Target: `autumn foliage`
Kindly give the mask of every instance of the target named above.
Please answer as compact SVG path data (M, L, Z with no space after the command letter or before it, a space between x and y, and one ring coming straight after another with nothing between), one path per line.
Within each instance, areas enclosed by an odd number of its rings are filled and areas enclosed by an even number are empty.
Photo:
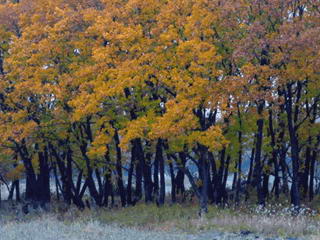
M319 186L314 184L319 170L320 119L320 2L315 0L268 0L264 1L252 0L80 0L24 0L20 1L1 1L0 10L0 180L18 193L19 179L26 179L26 199L43 203L51 201L50 182L57 185L57 197L83 208L86 189L97 206L105 206L119 199L124 207L141 200L163 204L166 196L165 173L171 177L171 201L178 201L186 190L184 179L188 179L192 190L199 200L201 212L205 212L209 203L222 204L245 201L256 196L258 203L264 205L268 199L277 198L282 194L290 197L292 203L298 207L302 201L312 200ZM227 187L228 179L232 180L232 186Z

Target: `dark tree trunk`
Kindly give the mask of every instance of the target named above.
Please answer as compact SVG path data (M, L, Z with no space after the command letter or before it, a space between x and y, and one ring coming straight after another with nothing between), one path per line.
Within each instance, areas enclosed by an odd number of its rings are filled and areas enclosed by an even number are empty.
M274 165L274 176L275 178L274 182L275 196L277 200L279 197L279 185L280 181L279 176L279 169L277 155L278 157L278 151L276 146L275 133L273 125L273 113L271 109L269 111L269 131L271 139L272 155L272 161Z
M98 206L102 206L102 199L97 190L93 177L93 170L90 164L90 160L86 154L86 148L85 148L82 146L81 148L82 154L84 158L86 163L87 173L86 180L87 182L90 195Z
M163 205L165 201L165 175L164 160L162 146L163 144L161 139L158 139L158 142L156 148L156 156L157 162L159 162L160 183L160 189L158 199L158 203L159 205Z
M39 168L40 170L39 175L37 181L38 192L37 190L38 197L38 200L42 203L46 203L50 201L50 179L49 172L50 174L48 159L48 152L46 147L44 150L44 152L39 152Z
M209 151L208 150L207 157L207 170L208 182L207 186L208 186L207 192L208 198L209 203L213 203L214 201L214 197L213 199L214 194L213 190L214 192L213 185L211 175L211 167L209 155Z
M26 170L26 200L36 201L37 199L36 195L36 191L35 186L36 188L36 181L35 174L30 171L31 170Z
M86 122L82 125L80 127L80 133L82 142L80 146L79 145L81 153L86 165L87 174L86 175L86 180L90 195L94 200L97 205L98 206L102 206L102 197L99 193L96 187L93 176L95 166L92 166L92 165L89 158L87 155L88 140L90 142L94 141L93 140L92 132L91 128L90 117L87 117Z
M317 144L316 144L312 154L311 161L310 171L309 194L309 200L312 201L314 197L314 184L315 166L318 154L317 149L319 147L320 141L320 136L318 136L317 139Z
M52 145L49 145L51 152L54 156L56 160L56 163L60 173L62 185L62 187L58 185L60 185L57 174L55 171L56 184L58 188L60 187L63 196L64 202L68 204L70 206L73 195L72 197L72 189L71 189L73 184L72 175L72 152L70 148L69 147L65 153L64 151L63 157L60 157L60 156L56 150ZM59 191L57 191L57 195L59 196ZM63 143L66 144L68 143ZM66 158L64 159L61 158ZM66 161L66 166L65 164Z
M113 187L111 181L111 171L107 170L106 170L107 172L105 174L105 178L104 189L103 206L107 207L108 205L109 207L109 197L112 198L113 192ZM111 204L112 206L112 203Z
M216 188L218 184L218 175L216 166L215 159L212 152L208 152L208 157L211 167L210 167L212 178L211 176L211 181L210 181L212 186L211 187L212 190L208 192L209 198L211 201L212 204L216 199ZM209 172L209 176L210 178L210 174Z
M58 177L57 168L56 163L54 163L53 169L55 181L56 195L58 201L60 201L60 192L59 188L61 187L60 184Z
M143 170L144 182L144 187L145 201L146 203L151 202L152 202L153 198L152 196L153 186L151 172L151 165L152 153L147 151L146 156ZM150 144L148 141L145 145L150 146Z
M315 166L317 155L317 151L315 150L312 155L311 161L310 172L309 193L309 201L312 201L314 197L314 180Z
M9 201L13 200L13 196L15 187L15 181L13 181L10 187L9 195L8 196L8 200L11 200Z
M232 187L231 188L233 192L236 188L238 175L237 177L238 174L236 170L233 174ZM235 164L235 169L238 169L238 163Z
M79 175L78 176L78 183L80 183L76 185L80 186L76 188L80 190L75 191L77 192L72 196L73 203L80 209L83 209L85 206L83 201L82 198L85 192L88 185L88 181L86 180L82 188L83 189L80 189L81 185L80 185L82 177L82 170L81 170Z
M309 182L311 183L311 180L309 181L309 175L311 176L310 177L314 178L314 172L312 174L312 171L314 171L314 163L313 164L314 151L316 150L317 144L313 145L312 142L314 137L310 136L308 138L308 143L306 151L306 158L303 179L302 181L304 198L307 198L308 194L308 190L311 189L309 185ZM308 102L306 102L307 113L309 116L312 111L312 117L309 121L309 122L312 126L315 122L317 118L317 107L318 99L317 97L314 101L314 105L310 110ZM313 151L312 147L316 148ZM313 169L311 169L312 167L312 163L313 165ZM309 195L309 200L310 198L310 193Z
M69 146L67 151L66 158L66 164L67 162L66 171L66 175L65 177L66 181L64 185L65 185L64 192L64 197L65 201L67 204L71 204L72 194L72 190L71 190L73 182L72 165L72 151Z
M137 140L134 140L135 150L135 156L136 154L135 161L135 178L136 182L135 191L135 201L137 201L141 199L142 197L142 161L141 156L139 152L138 145L136 141Z
M172 162L170 162L169 165L170 172L171 182L171 199L172 203L175 203L176 201L176 186L175 177L174 170Z
M19 180L15 180L11 183L13 184L11 185L8 197L8 200L12 200L13 199L14 191L16 195L15 196L16 201L18 201L19 203L20 199L20 185Z
M263 190L262 188L263 192L263 197L264 199L268 198L269 194L269 176L271 176L267 173L263 173L263 186L262 184Z
M314 196L314 180L315 168L315 164L317 159L318 149L320 142L320 136L318 133L317 140L311 155L310 165L310 169L309 190L309 200L312 201ZM317 113L318 108L318 104L319 98L316 98L314 101L313 113L313 117L310 122L314 124L316 120L318 112Z
M121 201L121 205L124 207L126 204L126 200L125 191L123 183L122 164L121 160L122 160L121 150L119 146L119 138L118 131L115 131L115 135L114 136L116 148L117 156L116 168L117 174L117 185Z
M24 146L20 148L20 152L22 160L23 161L26 173L26 200L35 201L37 201L37 186L36 175L33 168L31 160L26 153L27 152L25 147Z
M199 145L200 157L199 161L201 181L200 201L200 213L199 211L200 216L207 213L208 211L208 181L209 177L208 172L208 163L207 150L205 146Z
M127 191L127 202L130 206L133 202L132 199L132 179L134 167L135 156L133 152L135 151L132 148L132 153L131 160L128 173Z
M236 204L239 204L240 200L241 181L242 169L242 132L242 122L241 115L240 111L239 104L237 106L238 111L239 125L240 130L238 132L239 152L238 150L238 177L236 185L236 193L235 200Z
M153 188L153 194L155 199L157 199L157 198L159 194L159 160L157 156L155 156L154 164L153 177L153 183L154 181Z
M251 151L250 163L249 170L247 178L247 185L251 185L252 183L252 179L254 164L255 148L254 146ZM254 144L255 145L256 145L255 141Z
M16 201L20 202L21 201L20 194L20 181L18 180L16 180Z
M136 191L137 199L141 199L142 197L142 175L144 180L143 185L145 192L145 201L148 202L152 201L151 188L152 190L152 182L151 177L150 162L146 162L146 159L144 155L144 152L142 144L141 139L135 139L134 141L137 158L139 160L135 160L138 162L137 170L140 169L137 173L138 175L136 176L137 182L138 183Z
M260 101L258 104L257 110L259 115L259 119L257 121L257 132L256 137L255 158L254 179L254 185L255 183L257 189L258 203L260 205L265 205L265 201L262 186L262 169L261 160L262 148L263 132L264 120L262 114L264 106L264 101Z
M225 154L226 150L227 149L223 148L220 153L220 165L217 178L216 196L217 196L216 202L217 204L221 204L223 195L223 175L225 167Z
M103 185L101 176L99 168L96 168L94 172L95 172L96 179L98 184L98 194L102 205L104 192L104 187Z
M304 172L301 183L303 187L303 197L306 198L308 193L309 177L310 172L311 154L311 150L309 146L306 149L306 158L304 166ZM308 143L311 144L311 137L308 138Z
M285 92L285 107L287 115L288 127L290 143L291 151L292 173L291 199L291 203L296 207L300 207L300 202L299 181L299 148L297 136L296 129L294 122L292 109L293 105L292 100L293 96L292 95L292 88L291 84L287 84L287 92Z
M287 151L285 139L285 133L286 125L284 120L282 116L285 114L285 108L284 104L281 104L279 113L277 114L277 118L279 122L279 136L277 140L278 151L279 159L279 168L281 168L282 176L282 182L281 191L285 194L289 193L288 180L288 174L286 166L286 157ZM278 92L279 96L282 96L282 92L280 91Z
M183 195L184 191L185 193L185 188L184 184L185 174L183 170L180 169L184 169L186 164L186 154L184 152L180 152L179 155L180 162L178 163L177 164L179 168L177 173L176 180L176 186L177 194L179 194Z
M225 167L223 180L222 187L222 192L223 202L223 206L225 206L228 200L227 197L227 190L226 192L227 185L227 181L229 173L230 156L231 155L228 155L226 161L226 165Z

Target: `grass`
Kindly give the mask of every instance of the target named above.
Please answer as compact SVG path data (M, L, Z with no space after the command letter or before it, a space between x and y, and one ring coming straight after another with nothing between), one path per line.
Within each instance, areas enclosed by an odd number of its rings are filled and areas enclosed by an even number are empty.
M262 211L258 209L241 208L236 210L228 208L224 209L213 206L209 206L209 212L205 218L199 218L197 205L186 204L167 205L160 207L152 205L139 204L133 207L109 209L100 209L91 211L87 210L80 212L76 210L67 212L63 215L60 219L66 222L72 222L75 218L82 219L94 219L102 223L110 225L114 224L123 227L130 227L141 230L146 230L170 232L176 231L195 234L196 233L214 230L234 232L248 231L266 236L296 237L301 236L317 236L316 239L320 239L320 219L317 215L305 214L298 216L292 216L285 207L283 210L271 211L278 208L272 205L272 209Z
M308 237L308 239L320 239L320 216L306 207L300 216L291 216L290 206L276 205L270 205L263 209L258 208L255 206L242 206L236 209L230 208L221 208L214 206L209 206L209 213L203 218L198 218L198 206L195 204L184 204L166 205L159 207L153 204L147 205L140 203L133 207L119 208L101 208L93 210L86 209L81 212L73 206L67 211L58 204L52 205L50 213L36 212L27 216L19 215L15 216L11 213L4 214L3 210L0 209L1 222L9 222L16 221L28 222L32 220L36 220L45 216L52 219L53 218L67 225L72 226L78 222L97 222L104 225L115 226L122 228L130 228L144 231L169 232L181 232L191 234L209 231L235 232L248 231L265 236L272 237Z
M146 206L145 204L139 204L134 207L129 207L121 209L115 209L99 211L97 215L97 219L102 222L109 223L116 223L120 225L146 229L169 230L175 228L182 229L186 229L189 221L197 216L197 207L190 206L174 205L172 206L166 205L162 207L158 207L154 204Z
M143 229L163 231L171 231L177 229L184 232L193 233L197 233L203 231L217 230L222 231L235 232L248 231L267 236L295 237L302 236L317 236L320 240L320 218L314 213L310 214L307 212L298 216L292 216L289 208L278 209L280 206L270 206L262 211L256 208L224 209L213 206L209 207L209 212L205 218L199 218L197 214L199 208L195 205L166 205L160 208L154 205L149 205L139 204L139 205L122 209L104 210L96 212L95 218L102 222L110 224L115 223L124 226L128 226Z
M161 233L154 231L138 231L135 229L124 228L102 224L98 221L92 220L83 221L79 219L75 221L65 224L64 222L58 221L56 217L47 215L29 221L9 223L0 226L0 233L1 239L10 240L18 240L22 239L27 240L57 240L55 239L64 240L96 240L100 239L117 240L127 240L131 239L138 240L154 239L161 240L187 240L187 236L173 233Z

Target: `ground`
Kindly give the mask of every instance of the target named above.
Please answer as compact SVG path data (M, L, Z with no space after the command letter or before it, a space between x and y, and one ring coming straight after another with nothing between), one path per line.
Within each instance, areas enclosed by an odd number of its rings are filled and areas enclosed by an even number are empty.
M169 205L159 208L157 206L140 204L134 207L90 210L79 211L75 208L66 211L63 205L51 205L50 211L38 210L32 210L27 216L20 212L19 205L15 206L9 211L2 208L0 212L0 233L1 239L8 240L22 239L39 240L77 240L96 240L100 239L135 240L156 240L224 240L267 239L271 240L290 239L298 239L313 240L320 239L319 220L317 215L305 213L299 216L291 216L285 212L289 210L284 208L275 212L271 210L245 210L223 209L215 207L211 207L207 216L203 218L197 217L197 207L193 205Z

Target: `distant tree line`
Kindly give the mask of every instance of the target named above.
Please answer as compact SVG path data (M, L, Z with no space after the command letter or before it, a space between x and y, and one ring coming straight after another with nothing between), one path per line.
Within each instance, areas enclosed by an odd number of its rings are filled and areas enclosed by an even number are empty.
M188 191L185 180L190 182L192 192L199 201L201 214L207 212L208 204L239 204L254 198L262 207L270 200L286 196L297 209L304 202L313 200L319 186L320 122L320 2L316 0L234 0L230 1L206 0L24 0L20 1L0 1L0 183L8 188L10 199L21 200L21 179L25 179L25 201L49 203L54 193L58 200L84 208L86 204L84 196L87 191L97 206L132 205L139 201L163 205L166 201L181 202ZM170 195L166 195L166 173L171 185ZM56 186L56 193L50 192L50 183ZM231 188L227 187L228 179L232 179Z

